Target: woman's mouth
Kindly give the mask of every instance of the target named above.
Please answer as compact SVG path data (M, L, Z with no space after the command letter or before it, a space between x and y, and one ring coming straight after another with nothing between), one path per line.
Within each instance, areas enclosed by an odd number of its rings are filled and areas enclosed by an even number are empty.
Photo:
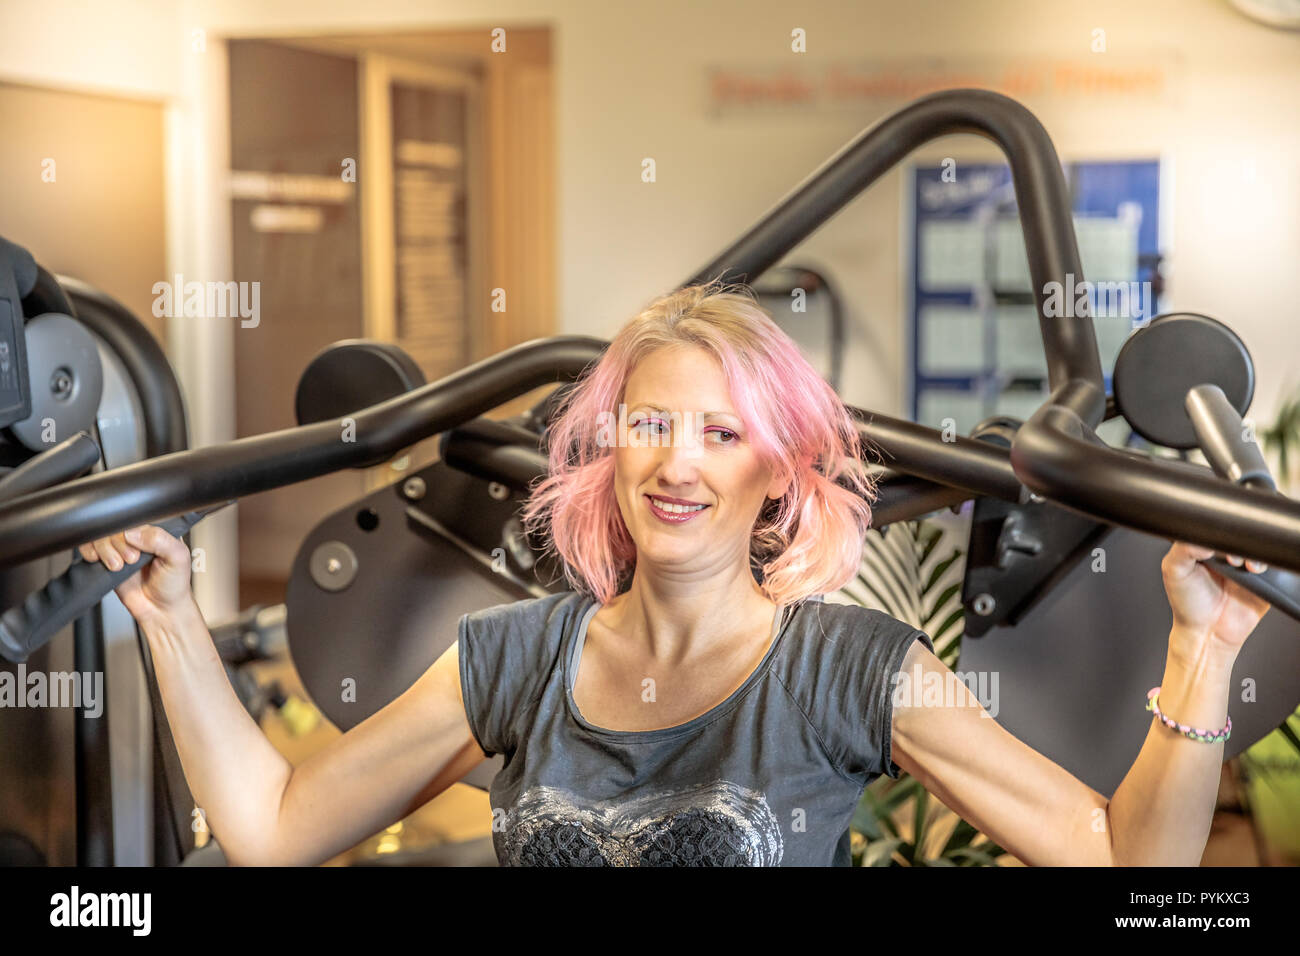
M700 504L688 506L670 503L651 495L645 495L650 510L653 515L663 521L676 524L684 523L694 518L709 506Z

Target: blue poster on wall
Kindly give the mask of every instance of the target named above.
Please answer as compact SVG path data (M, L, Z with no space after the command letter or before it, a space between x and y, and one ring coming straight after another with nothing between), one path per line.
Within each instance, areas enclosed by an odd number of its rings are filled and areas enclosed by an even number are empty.
M1026 419L1047 397L1047 373L1037 313L1009 167L998 164L965 164L949 161L942 166L914 168L912 198L912 298L910 315L913 382L912 413L917 422L937 428L952 426L965 435L979 422L996 414ZM1116 354L1132 328L1158 315L1160 287L1159 163L1153 160L1071 163L1064 169L1071 192L1074 221L1085 277L1078 277L1077 293L1088 296L1107 384Z

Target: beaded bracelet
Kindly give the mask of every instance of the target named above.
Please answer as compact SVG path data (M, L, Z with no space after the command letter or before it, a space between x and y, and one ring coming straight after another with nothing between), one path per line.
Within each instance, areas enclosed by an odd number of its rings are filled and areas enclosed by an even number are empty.
M1146 710L1151 711L1167 726L1190 738L1206 743L1213 743L1225 741L1230 737L1232 724L1229 715L1225 729L1214 734L1210 731L1198 728L1193 728L1175 721L1160 711L1156 700L1161 689L1158 685L1149 691Z

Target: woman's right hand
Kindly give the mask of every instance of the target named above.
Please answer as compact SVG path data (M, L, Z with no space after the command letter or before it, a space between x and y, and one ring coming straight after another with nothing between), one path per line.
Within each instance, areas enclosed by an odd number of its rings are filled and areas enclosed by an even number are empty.
M186 545L157 525L144 525L79 546L79 552L87 562L102 560L110 570L116 571L137 560L142 552L155 555L151 562L117 586L115 590L125 607L140 625L155 621L171 620L194 604L191 586L191 555Z

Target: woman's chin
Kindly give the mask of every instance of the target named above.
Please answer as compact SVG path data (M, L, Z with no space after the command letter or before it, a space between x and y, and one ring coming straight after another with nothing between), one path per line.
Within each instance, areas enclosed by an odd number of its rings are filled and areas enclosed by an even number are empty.
M665 534L656 528L635 541L638 560L645 559L657 564L669 565L681 563L698 555L700 548L698 543L670 534Z

